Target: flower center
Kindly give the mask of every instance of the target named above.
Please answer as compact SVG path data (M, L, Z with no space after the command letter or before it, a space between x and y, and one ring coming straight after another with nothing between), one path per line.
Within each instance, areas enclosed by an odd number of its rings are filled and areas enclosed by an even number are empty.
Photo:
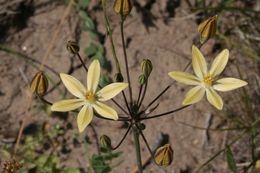
M207 88L212 86L213 80L212 76L210 75L206 75L208 76L205 76L202 82L205 87L207 87Z
M96 101L96 97L95 94L94 94L91 92L87 92L85 96L86 100L90 103L92 103Z

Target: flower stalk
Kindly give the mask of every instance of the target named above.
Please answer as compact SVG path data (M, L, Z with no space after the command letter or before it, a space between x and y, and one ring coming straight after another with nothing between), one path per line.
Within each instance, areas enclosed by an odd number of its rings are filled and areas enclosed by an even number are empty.
M128 60L126 50L126 48L124 34L124 29L123 24L124 26L124 20L122 16L121 17L120 27L121 37L123 48L124 59L126 71L127 77L128 86L129 90L130 104L131 106L133 102L132 93L131 81L130 76L128 64Z
M138 170L138 173L143 173L142 163L141 152L140 148L139 131L137 128L138 127L133 126L132 128L133 132L134 142L136 153L136 158Z

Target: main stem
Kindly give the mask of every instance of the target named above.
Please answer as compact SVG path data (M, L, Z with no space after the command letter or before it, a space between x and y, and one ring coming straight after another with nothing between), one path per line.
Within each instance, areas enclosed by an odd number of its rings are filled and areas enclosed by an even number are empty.
M134 143L136 151L136 157L138 169L138 173L143 173L142 164L141 154L140 145L139 137L139 133L138 128L137 130L135 126L132 127L134 139Z

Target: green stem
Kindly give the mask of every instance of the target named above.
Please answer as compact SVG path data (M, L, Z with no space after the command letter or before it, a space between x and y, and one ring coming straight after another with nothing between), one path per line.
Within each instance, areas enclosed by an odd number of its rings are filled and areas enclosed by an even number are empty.
M133 126L132 129L133 129L134 143L136 151L136 156L138 169L138 173L143 173L142 164L141 154L140 145L139 136L139 132L137 128L138 127Z
M121 36L123 48L124 58L126 70L127 76L127 80L129 85L127 86L129 86L129 90L130 104L134 103L133 102L132 95L132 91L130 77L128 63L127 55L126 50L125 42L124 33L124 29L123 27L124 21L123 17L121 17L121 21L120 26Z
M130 124L126 132L123 137L118 144L114 147L111 149L115 150L119 147L120 147L123 142L127 136L129 132L132 127L132 124Z
M136 103L138 106L140 99L143 88L143 85L141 85L139 89L139 90L138 98Z
M145 84L144 91L143 91L141 99L139 103L138 102L138 107L139 109L142 104L146 94L148 83L148 78Z
M104 15L105 22L107 33L108 33L111 46L113 57L116 65L117 73L120 73L121 75L121 71L120 64L117 57L114 44L112 35L112 31L110 26L108 18L106 14L106 1L104 0L102 0L103 15Z
M158 114L148 117L141 118L138 120L146 120L156 118L163 116L172 114L173 113L177 112L190 106L192 105L186 105L181 107L180 107L176 109L166 112Z

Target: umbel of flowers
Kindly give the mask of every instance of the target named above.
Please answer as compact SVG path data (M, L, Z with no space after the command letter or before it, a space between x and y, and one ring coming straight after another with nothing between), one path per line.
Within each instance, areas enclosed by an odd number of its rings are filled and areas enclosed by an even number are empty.
M156 164L163 166L168 166L172 161L174 152L169 144L161 146L157 146L157 151L151 149L147 140L143 132L145 128L145 121L151 119L167 115L171 115L187 107L192 104L199 102L205 95L210 104L219 110L223 109L223 101L216 91L224 92L239 88L248 84L245 81L231 77L219 78L219 75L223 72L228 62L229 56L229 52L226 48L220 52L214 60L209 70L206 61L199 49L194 44L192 47L192 60L188 66L192 64L194 75L183 71L173 71L169 73L170 77L179 82L188 85L195 86L188 91L182 103L182 107L177 108L156 114L153 112L160 104L154 105L162 95L166 93L171 88L172 84L169 85L155 96L147 105L143 104L147 89L150 75L153 69L152 62L148 59L144 59L141 64L141 74L138 79L139 83L139 90L137 98L133 98L130 75L127 59L127 55L124 36L124 22L131 10L132 6L130 0L115 0L114 8L121 18L120 25L121 38L124 57L126 75L121 74L121 65L117 57L110 26L108 18L106 14L106 0L102 0L102 4L107 31L111 45L113 55L113 59L116 66L116 82L108 85L103 88L99 86L99 82L101 71L99 60L93 60L90 64L89 68L87 68L79 53L80 48L75 41L68 41L67 48L74 56L78 57L84 68L87 73L87 79L86 87L74 77L67 74L61 73L60 77L67 90L76 98L59 101L53 104L42 97L47 92L48 82L43 72L37 73L33 80L31 88L42 100L51 105L51 110L54 111L66 112L81 108L77 116L77 124L79 132L83 132L86 127L90 124L94 114L106 120L114 120L127 122L128 128L116 147L112 146L110 138L106 135L101 135L100 142L102 146L106 146L112 149L117 149L123 142L131 129L133 133L138 168L138 172L142 173L143 168L142 163L140 145L140 137L142 138ZM215 35L217 27L217 15L203 22L198 28L201 40L201 47L209 39ZM103 103L111 99L125 116L119 116L115 109ZM122 93L124 104L116 102L113 98L120 93ZM129 97L126 97L125 88L129 91ZM121 82L126 78L128 82Z

